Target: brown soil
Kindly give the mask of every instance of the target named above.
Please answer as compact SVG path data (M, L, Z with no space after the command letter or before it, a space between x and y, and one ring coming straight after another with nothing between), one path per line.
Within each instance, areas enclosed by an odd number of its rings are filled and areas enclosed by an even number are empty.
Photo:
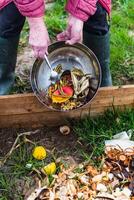
M66 136L61 134L59 130L59 127L51 128L44 127L38 131L40 132L27 138L35 142L39 145L43 145L44 146L50 151L51 151L54 149L57 156L57 157L61 156L65 157L70 156L77 162L82 161L82 158L78 150L79 148L83 148L85 149L84 145L81 144L78 140L75 134L71 130L70 134L66 135ZM1 130L0 131L0 157L4 156L11 148L17 136L17 134L28 131L32 131L31 130L9 129L3 129Z
M53 155L57 158L61 160L67 164L65 165L73 166L78 164L82 162L84 160L83 159L79 151L79 149L85 149L86 147L79 142L78 139L72 130L67 136L61 134L59 130L59 127L51 128L43 127L45 128L40 129L39 132L28 137L27 138L32 141L37 143L35 144L40 145L42 145L46 147L49 156L46 158L46 162L50 162L51 159ZM13 188L10 188L10 192L8 198L8 200L14 200L14 199L18 200L22 199L21 196L25 200L26 200L29 195L37 188L38 188L39 180L37 173L30 172L26 175L28 176L13 177L12 172L10 175L10 163L12 166L12 160L8 159L4 166L1 168L1 172L7 176L11 181L14 186ZM13 129L0 129L0 160L8 153L14 143L15 140L17 136L17 134L23 133L32 130L15 129L11 128ZM29 146L27 145L28 150L31 155L32 148L34 147L30 144Z

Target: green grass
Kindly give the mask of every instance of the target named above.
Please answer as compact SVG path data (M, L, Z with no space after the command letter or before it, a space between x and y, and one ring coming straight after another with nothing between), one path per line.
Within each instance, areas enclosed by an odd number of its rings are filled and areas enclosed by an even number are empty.
M130 36L129 32L134 30L134 25L133 21L134 17L134 5L132 0L128 0L130 1L122 1L121 5L121 1L117 1L112 12L111 29L111 68L113 80L115 85L119 85L123 83L121 78L124 77L132 81L130 82L134 83L134 61L133 57L134 47L134 37Z
M49 33L51 38L55 37L58 33L64 30L66 26L66 19L67 13L66 13L64 8L65 4L65 0L56 0L56 2L52 8L46 12L45 17L44 17L48 30Z
M97 157L103 154L104 152L104 144L105 140L113 139L112 138L113 135L123 131L127 131L131 128L134 132L134 109L130 110L126 110L125 112L122 112L118 110L108 111L102 116L96 117L92 119L89 117L87 117L77 122L75 122L74 127L74 131L78 137L80 141L84 142L84 143L88 150L87 153L82 150L81 152L83 155L85 159L91 159L95 157ZM132 139L134 140L134 135L133 133Z
M0 200L10 200L15 199L20 200L22 199L22 195L17 189L18 188L16 184L17 180L22 177L25 177L26 174L28 174L28 170L26 168L26 163L31 159L29 155L28 154L26 146L24 147L25 146L18 148L12 155L10 159L8 161L4 168L1 170L0 175ZM15 192L13 188L16 188L16 191ZM7 166L7 170L6 168Z
M2 168L1 167L0 174L0 200L23 200L24 198L22 192L24 188L23 189L23 185L21 189L20 190L18 182L19 183L20 182L26 183L25 185L27 188L28 189L30 185L32 186L31 181L32 183L32 175L29 174L36 169L38 170L44 166L49 162L53 160L53 158L51 155L47 156L47 157L45 160L41 161L34 159L32 155L32 151L34 147L34 145L28 144L24 144L14 151L10 158ZM30 169L27 166L27 164L31 164L32 165Z

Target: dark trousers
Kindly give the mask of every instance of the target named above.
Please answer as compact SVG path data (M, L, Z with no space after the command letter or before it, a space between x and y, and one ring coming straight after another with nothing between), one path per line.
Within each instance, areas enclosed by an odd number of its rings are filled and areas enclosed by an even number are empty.
M90 33L90 34L99 35L101 36L106 34L109 30L108 15L107 11L102 7L100 3L97 3L97 9L94 15L93 16L89 16L91 17L87 20L88 21L84 23L84 31Z
M108 14L106 10L98 3L97 4L97 8L96 13L87 20L84 25L83 36L83 43L94 52L98 59L101 67L102 74L101 87L107 86L111 86L112 84L112 79L110 70L109 66L110 62L110 36L109 31Z
M0 11L0 37L4 38L8 38L15 37L19 35L23 27L25 21L25 17L21 15L21 14L16 7L14 3L10 3L10 4L6 6L1 10Z

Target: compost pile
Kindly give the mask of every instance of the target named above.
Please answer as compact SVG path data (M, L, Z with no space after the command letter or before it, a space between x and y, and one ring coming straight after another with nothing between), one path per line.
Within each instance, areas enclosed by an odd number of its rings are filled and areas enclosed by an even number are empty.
M67 70L62 73L59 80L54 84L51 84L48 89L47 92L47 96L50 101L50 107L53 108L66 111L67 110L71 110L79 107L87 103L87 97L89 93L89 92L93 86L94 82L96 85L95 81L92 81L92 78L90 74L84 74L81 69L76 68L78 67L73 67L73 69L71 70ZM57 71L58 69L58 74L60 74L62 67L63 66L57 66L57 70L54 71Z
M53 181L49 184L44 184L29 196L27 200L45 200L43 199L52 200L99 200L103 199L108 200L134 200L134 148L124 150L120 149L112 148L106 152L104 156L97 159L101 161L101 163L98 168L88 163L79 164L77 167L72 166L67 169L63 164L59 165L59 169L57 173L52 175Z

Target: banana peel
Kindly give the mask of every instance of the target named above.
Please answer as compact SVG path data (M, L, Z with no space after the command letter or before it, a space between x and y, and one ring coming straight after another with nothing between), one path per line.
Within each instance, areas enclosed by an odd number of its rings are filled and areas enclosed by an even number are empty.
M55 103L63 103L67 101L72 97L70 96L66 96L68 97L64 96L65 97L58 95L60 96L54 95L52 95L52 102Z

